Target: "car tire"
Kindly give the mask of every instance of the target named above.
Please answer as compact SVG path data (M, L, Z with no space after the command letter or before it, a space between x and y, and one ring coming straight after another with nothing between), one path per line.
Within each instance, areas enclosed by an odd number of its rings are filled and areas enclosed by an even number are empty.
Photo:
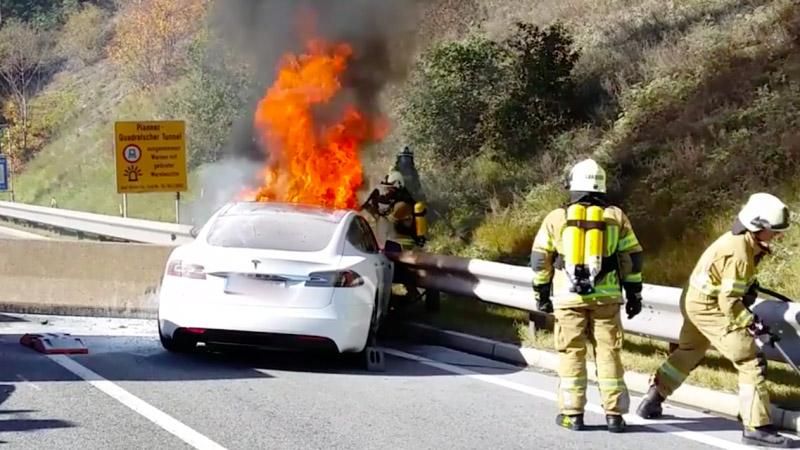
M364 348L361 351L348 354L347 359L354 365L360 369L381 372L385 370L384 362L385 358L384 352L376 347L377 332L379 328L378 303L379 299L376 294L375 303L371 319L369 329Z
M187 353L193 351L197 343L187 339L176 339L166 336L162 333L160 319L158 323L160 343L165 350L175 353Z

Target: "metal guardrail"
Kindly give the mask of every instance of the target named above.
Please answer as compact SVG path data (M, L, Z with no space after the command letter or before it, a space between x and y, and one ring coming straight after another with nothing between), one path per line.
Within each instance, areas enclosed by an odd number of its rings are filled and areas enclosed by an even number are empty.
M407 271L415 279L418 286L475 298L491 303L537 313L532 286L533 274L531 268L488 261L422 253L405 252L393 258L403 270ZM645 284L643 288L643 308L641 313L631 320L623 313L623 328L629 333L661 341L677 343L683 320L679 305L681 288ZM794 361L800 361L800 303L786 303L782 301L759 298L752 308L761 319L781 336L783 347ZM779 361L784 360L775 349L766 346L763 350L769 359Z
M536 313L532 283L533 274L530 268L488 261L422 253L405 252L397 255L391 255L405 275L413 277L418 286L479 299L483 301ZM177 245L193 241L191 226L119 217L5 202L0 202L0 218L22 221L36 227L64 230L126 241L167 245ZM643 291L643 311L632 320L623 315L623 326L626 332L662 341L677 342L680 329L683 321L679 306L680 288L645 284ZM794 361L800 361L800 303L791 304L760 298L753 307L754 312L781 335L785 348ZM763 350L771 360L781 360L780 354L768 347Z
M38 228L45 228L125 241L129 242L158 244L165 245L178 245L192 241L191 226L154 221L126 218L69 210L60 209L0 201L0 218L22 222Z

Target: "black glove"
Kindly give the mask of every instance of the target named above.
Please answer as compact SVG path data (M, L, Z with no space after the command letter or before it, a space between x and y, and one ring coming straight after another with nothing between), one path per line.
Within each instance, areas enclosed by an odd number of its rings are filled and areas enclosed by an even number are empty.
M553 313L553 305L550 296L551 284L544 284L542 285L534 285L533 288L536 294L537 309L541 312L549 313Z
M626 297L627 301L625 306L625 310L628 315L628 319L631 319L640 313L642 309L642 298L640 293L633 293L631 294L627 294Z
M742 298L742 301L747 308L748 308L754 304L757 298L758 294L758 289L759 285L756 279L751 285L749 289Z
M642 309L642 300L641 291L642 287L641 283L625 283L624 287L626 295L626 299L625 310L628 315L628 319L631 319L640 313Z
M753 321L747 328L748 333L755 338L759 336L764 335L770 334L770 330L768 326L764 324L756 315Z

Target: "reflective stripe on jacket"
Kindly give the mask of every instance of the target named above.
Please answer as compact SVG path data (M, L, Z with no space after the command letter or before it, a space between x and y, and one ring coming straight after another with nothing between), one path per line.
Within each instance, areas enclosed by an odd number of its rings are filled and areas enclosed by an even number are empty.
M603 268L601 275L595 281L594 293L582 295L570 291L571 284L563 267L556 267L557 255L564 255L561 239L563 230L567 225L566 208L559 208L550 212L543 221L534 239L531 255L531 266L534 272L533 285L542 285L552 283L551 296L554 308L571 308L594 304L622 303L622 291L620 280L625 284L635 286L635 291L640 291L642 282L642 248L625 213L619 207L609 206L604 209L604 219L606 226L604 233Z

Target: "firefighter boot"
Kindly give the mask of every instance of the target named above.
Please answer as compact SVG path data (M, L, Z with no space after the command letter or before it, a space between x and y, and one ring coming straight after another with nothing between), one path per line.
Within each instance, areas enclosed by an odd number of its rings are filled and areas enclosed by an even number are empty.
M556 418L556 424L564 428L575 431L580 431L584 429L584 421L583 414L573 415L558 414Z
M651 386L649 390L638 407L637 414L641 417L647 419L657 418L661 416L663 412L662 407L662 403L665 399L659 394L656 386Z
M789 448L790 441L786 438L780 435L770 426L752 428L746 427L743 430L742 442L747 445L767 447L778 448Z
M616 415L610 414L606 416L608 431L612 433L620 433L624 432L626 425L625 421L621 415Z

